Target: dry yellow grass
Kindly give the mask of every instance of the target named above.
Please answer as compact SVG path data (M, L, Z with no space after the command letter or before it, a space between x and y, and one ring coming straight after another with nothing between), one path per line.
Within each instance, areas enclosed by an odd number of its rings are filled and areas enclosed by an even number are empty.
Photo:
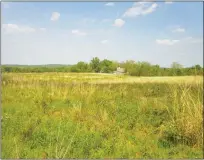
M117 79L105 80L95 81L95 83L173 83L171 84L180 83L188 83L192 84L203 83L203 77L201 76L181 76L175 77L177 76L171 77L132 77L128 76L123 78Z
M31 73L4 73L3 77L4 76L14 81L28 81L33 80L31 81L38 80L42 80L46 81L50 80L68 82L82 82L102 84L111 83L174 83L172 84L178 83L195 84L199 83L203 83L203 76L175 76L163 77L165 76L159 77L139 77L125 76L121 75L121 76L111 74L97 73Z

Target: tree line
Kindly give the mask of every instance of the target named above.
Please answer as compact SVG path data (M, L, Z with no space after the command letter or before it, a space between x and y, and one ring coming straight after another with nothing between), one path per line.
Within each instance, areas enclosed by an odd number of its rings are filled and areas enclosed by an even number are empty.
M101 60L97 57L95 57L88 63L81 61L74 65L44 66L14 66L2 65L1 67L1 71L4 72L26 73L28 73L37 72L35 73L44 72L83 72L108 73L112 73L116 71L117 67L120 67L125 69L125 74L127 74L133 76L175 76L194 75L203 75L203 69L204 68L199 65L195 65L191 67L184 67L180 64L176 62L172 63L171 67L167 68L161 67L158 65L153 65L147 62L136 62L132 60L128 60L124 62L122 62L112 61L107 59Z

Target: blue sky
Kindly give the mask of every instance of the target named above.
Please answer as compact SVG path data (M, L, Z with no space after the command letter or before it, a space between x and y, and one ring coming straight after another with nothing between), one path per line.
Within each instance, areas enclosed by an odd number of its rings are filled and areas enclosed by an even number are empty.
M121 61L129 60L142 61L147 61L153 64L158 64L162 66L170 66L172 62L178 62L186 66L191 66L197 64L203 65L203 7L202 2L175 2L171 3L159 2L89 2L12 2L3 2L2 7L2 64L74 64L81 60L87 62L96 56L102 59L106 59Z

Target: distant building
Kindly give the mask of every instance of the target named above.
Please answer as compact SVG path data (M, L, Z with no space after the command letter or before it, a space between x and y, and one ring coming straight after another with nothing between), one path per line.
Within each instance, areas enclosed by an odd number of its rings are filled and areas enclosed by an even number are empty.
M114 71L114 74L124 74L125 73L125 69L123 68L118 67L116 71Z

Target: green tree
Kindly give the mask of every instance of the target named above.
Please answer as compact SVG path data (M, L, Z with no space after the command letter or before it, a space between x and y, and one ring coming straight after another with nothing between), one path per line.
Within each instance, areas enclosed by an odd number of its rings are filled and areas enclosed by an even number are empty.
M109 73L113 72L114 68L113 67L113 62L109 60L105 59L104 60L100 62L100 64L101 72L105 73Z
M202 67L198 64L192 67L192 69L194 74L197 75L202 75L203 71Z
M101 68L100 67L100 59L97 57L95 57L91 60L90 65L92 69L92 71L97 72L97 73L100 72Z
M76 67L79 72L87 72L88 70L88 64L84 62L81 61L77 63Z
M159 65L152 65L149 72L151 74L148 76L161 76L161 70Z
M172 74L173 76L177 76L178 74L178 76L182 75L183 72L182 71L183 66L180 64L176 62L173 62L171 66Z

